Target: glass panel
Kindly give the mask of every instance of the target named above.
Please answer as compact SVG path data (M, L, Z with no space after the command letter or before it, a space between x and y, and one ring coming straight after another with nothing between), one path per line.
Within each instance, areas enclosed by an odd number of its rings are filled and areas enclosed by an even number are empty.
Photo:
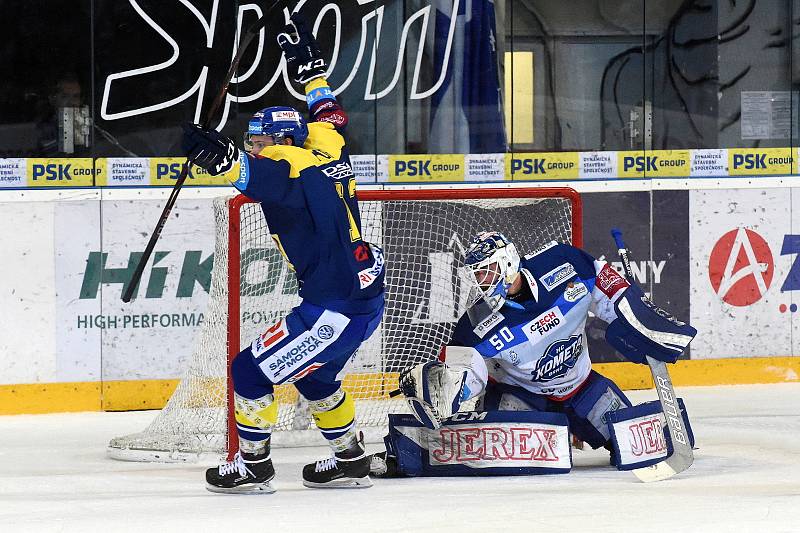
M6 0L0 3L0 32L3 36L3 45L0 51L0 70L3 74L3 82L0 88L0 157L23 157L86 156L89 151L90 138L88 122L91 73L91 25L89 0Z
M505 41L508 52L505 56L506 103L510 101L511 110L506 112L513 126L509 126L511 147L515 152L546 151L613 150L640 149L643 143L637 133L643 127L642 113L636 112L636 105L641 106L644 69L641 53L643 4L584 1L574 2L532 2L514 0L505 3ZM533 101L533 111L528 110L531 97Z
M646 26L648 63L653 69L652 85L648 83L646 103L652 106L652 132L651 144L653 149L786 147L796 135L797 121L792 119L792 110L797 108L797 92L791 89L792 2L788 0L753 0L742 2L700 1L692 2L646 2Z
M516 145L532 145L534 141L534 53L530 51L519 51L515 52L506 52L504 56L506 68L504 81L506 89L504 103L504 114L510 137Z
M408 90L414 77L421 32L428 30L427 19L420 16L408 21L418 13L420 7L413 1L386 2L376 8L369 26L373 29L371 46L360 68L366 75L359 105L374 112L374 129L375 148L378 154L420 153L427 142L427 126L429 118L416 102L410 103ZM390 166L395 161L390 158Z
M791 0L791 7L789 20L792 22L790 36L790 40L789 55L791 70L790 74L793 91L797 93L797 88L800 83L800 40L798 37L800 17L800 0ZM800 133L796 125L800 122L800 106L793 92L792 99L791 120L792 124L791 135L791 143L793 159L792 166L792 174L796 174L800 173L800 165L798 161L798 154L800 153L796 148L800 143Z
M302 5L333 65L329 79L350 116L349 143L353 154L491 153L545 151L652 150L789 147L797 136L798 91L793 88L798 66L792 55L800 46L792 36L800 0L600 2L410 0L370 3L311 0ZM211 3L190 7L184 3L134 3L103 0L13 1L0 4L6 46L0 54L0 66L9 74L0 99L2 156L179 156L179 123L203 119L235 53L236 31L262 15L268 4ZM238 139L252 113L268 105L287 104L304 109L300 87L287 87L274 38L284 21L276 12L243 60L229 97L215 122L225 121L224 132Z
M791 107L797 107L797 92L791 90L791 65L792 3L788 0L751 0L747 2L719 2L719 36L719 148L746 147L789 147L790 136L797 136L797 121L791 122Z
M160 2L143 4L103 0L96 0L95 5L95 106L96 141L95 155L103 157L160 156L181 156L179 124L186 121L200 122L205 115L230 65L235 39L236 4L214 2L189 9L184 3Z
M282 32L288 12L281 2L280 7L271 8L272 2L249 3L239 2L238 13L238 28L230 30L229 38L237 45L231 49L224 65L224 70L220 69L217 74L218 78L207 85L214 90L206 98L205 106L209 106L219 90L221 82L230 66L231 60L244 44L242 40L251 26L261 17L267 17L267 24L251 41L244 52L237 69L237 73L232 80L226 100L227 112L222 112L216 122L224 120L225 124L222 131L239 143L247 130L249 120L259 111L265 108L275 106L288 106L297 109L302 115L307 117L307 107L305 101L303 88L288 79L282 59L282 54L275 37ZM313 25L313 17L309 22ZM325 29L319 31L326 34Z

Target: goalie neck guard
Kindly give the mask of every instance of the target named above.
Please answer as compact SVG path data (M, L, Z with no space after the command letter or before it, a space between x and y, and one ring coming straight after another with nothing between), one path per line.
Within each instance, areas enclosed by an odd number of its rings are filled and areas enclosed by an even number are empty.
M307 139L309 132L307 122L296 109L286 106L272 106L264 109L254 114L248 124L248 129L244 136L245 149L249 152L252 148L252 135L266 135L272 137L275 143L279 144L287 137L293 138L293 146L302 147Z
M499 310L504 303L509 289L520 269L520 258L515 246L502 234L498 232L480 232L471 242L465 257L466 268L469 274L469 278L493 311Z

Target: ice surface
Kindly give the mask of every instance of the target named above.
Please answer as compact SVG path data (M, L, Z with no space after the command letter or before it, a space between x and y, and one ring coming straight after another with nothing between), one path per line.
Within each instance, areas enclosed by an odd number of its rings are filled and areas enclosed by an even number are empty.
M112 437L143 429L156 412L62 414L0 417L0 531L176 531L277 532L314 531L321 533L376 531L554 531L649 531L800 531L800 384L743 386L678 388L678 395L684 396L697 440L694 466L671 480L643 485L631 474L608 467L608 454L604 450L575 452L575 468L567 475L526 477L375 480L374 488L357 490L311 490L300 485L301 465L326 455L324 448L274 449L277 472L275 483L278 493L272 495L238 496L211 494L204 489L203 466L115 462L105 457L105 446ZM635 403L657 398L653 390L629 393Z

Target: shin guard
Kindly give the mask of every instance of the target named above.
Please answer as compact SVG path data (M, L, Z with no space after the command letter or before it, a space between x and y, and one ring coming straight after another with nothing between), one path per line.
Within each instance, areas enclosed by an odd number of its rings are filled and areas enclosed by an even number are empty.
M315 423L332 448L334 452L340 452L348 449L355 443L357 436L355 429L355 406L351 397L342 388L326 398L310 401L310 407Z
M260 398L254 399L245 398L234 392L235 419L240 442L240 448L244 451L250 453L260 453L266 446L267 441L271 437L272 427L276 424L278 413L278 404L274 400L274 394L268 394Z

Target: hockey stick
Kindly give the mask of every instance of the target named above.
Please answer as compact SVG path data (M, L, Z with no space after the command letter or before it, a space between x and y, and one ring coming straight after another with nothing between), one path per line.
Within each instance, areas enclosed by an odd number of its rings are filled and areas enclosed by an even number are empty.
M189 164L188 159L183 165L181 172L175 184L153 231L149 241L140 259L128 285L122 296L122 301L126 303L130 302L139 284L145 267L151 255L174 205L181 189L188 176ZM240 40L237 51L218 93L212 103L201 125L206 130L227 94L229 85L238 68L239 63L252 40L266 25L271 14L283 0L277 0L268 8L264 15L249 26Z
M635 475L643 482L657 481L669 478L689 468L694 460L693 451L683 424L682 418L667 367L665 362L646 355L646 358L667 424L664 429L669 435L673 448L673 453L663 461L651 466L632 470ZM633 281L633 276L628 251L622 239L622 233L619 229L615 228L610 231L615 241L626 276Z

